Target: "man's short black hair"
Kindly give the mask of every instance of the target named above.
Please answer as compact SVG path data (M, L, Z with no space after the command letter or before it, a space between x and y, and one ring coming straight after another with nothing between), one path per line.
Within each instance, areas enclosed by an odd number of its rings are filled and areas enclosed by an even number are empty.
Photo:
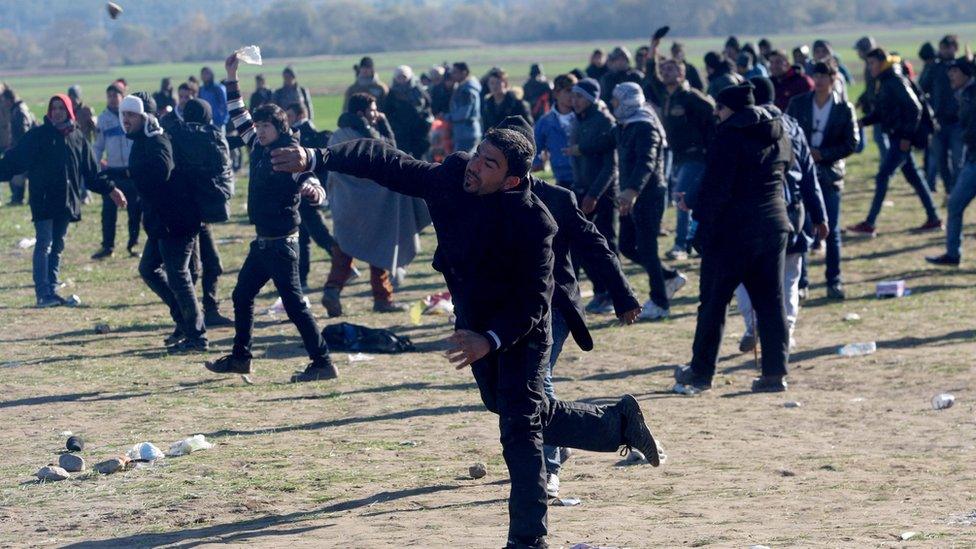
M958 35L952 34L946 34L940 41L939 45L946 47L954 47L958 48L959 44L959 40Z
M484 140L499 149L505 157L508 167L506 175L522 178L529 173L534 155L534 147L525 136L514 130L499 128L491 128L485 135Z
M271 123L279 133L286 133L289 127L287 116L284 110L274 104L266 104L257 108L252 114L252 119L254 123Z
M178 87L178 91L187 91L191 92L195 95L197 95L199 91L199 86L195 83L191 81L181 83Z
M352 113L364 112L368 110L371 103L375 103L376 101L375 97L367 93L362 92L351 95L347 104L347 112Z
M590 56L600 55L602 56L604 52L600 48L594 49Z
M465 62L456 62L452 65L455 70L471 73L468 64Z
M871 50L866 54L865 58L872 58L878 61L883 62L887 61L888 57L888 53L884 49L879 47Z
M295 114L299 119L304 118L308 116L307 110L304 104L300 102L296 102L289 104L286 110L291 112Z

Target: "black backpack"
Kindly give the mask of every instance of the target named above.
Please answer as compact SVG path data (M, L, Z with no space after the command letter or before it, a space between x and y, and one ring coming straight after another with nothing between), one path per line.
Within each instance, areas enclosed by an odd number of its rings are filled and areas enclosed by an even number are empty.
M229 200L234 195L234 178L231 166L228 143L215 127L209 124L183 123L173 130L171 141L173 146L174 164L174 177L184 178L189 184L191 195L203 221L209 223L217 223L227 221L230 216Z
M338 351L392 354L415 351L414 345L407 336L398 336L387 329L375 329L343 322L326 326L322 331L322 335L330 349Z
M912 146L921 149L927 148L930 136L938 131L938 124L935 117L934 111L926 96L910 78L905 77L909 84L920 105L921 113L921 120L914 136L912 136Z

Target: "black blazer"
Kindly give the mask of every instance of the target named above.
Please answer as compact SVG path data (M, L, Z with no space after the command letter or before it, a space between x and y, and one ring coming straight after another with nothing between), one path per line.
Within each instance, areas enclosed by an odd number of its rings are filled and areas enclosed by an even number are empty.
M593 348L593 342L585 322L585 311L571 258L571 253L594 267L593 277L601 281L609 290L617 315L640 306L623 272L617 255L610 250L604 237L578 208L575 194L569 190L530 176L531 190L544 204L556 222L557 231L553 241L555 287L552 302L554 312L563 316L575 340L581 349L588 351Z
M833 103L819 150L822 158L816 165L819 182L823 185L830 184L842 186L846 171L845 159L854 153L858 145L860 138L854 107L851 103L842 99L836 93L831 95ZM814 91L792 98L787 111L800 125L811 148L815 148L812 146Z
M327 170L371 180L395 192L424 199L428 206L438 242L432 267L443 274L455 305L456 328L471 330L488 336L495 350L505 351L521 341L538 345L551 343L550 311L554 285L553 272L553 241L557 225L539 198L531 192L528 180L511 190L480 196L464 190L465 169L470 156L466 153L453 153L442 163L430 163L417 160L379 140L363 139L345 142L328 148L315 150L311 169L317 173Z

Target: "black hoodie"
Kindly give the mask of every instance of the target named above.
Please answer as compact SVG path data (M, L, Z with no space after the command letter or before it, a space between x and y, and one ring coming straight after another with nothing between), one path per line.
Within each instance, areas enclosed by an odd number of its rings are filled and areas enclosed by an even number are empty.
M773 232L791 232L791 226L787 214L783 190L786 171L792 160L792 147L779 116L760 108L747 107L734 114L718 126L715 139L708 149L701 190L692 206L694 218L701 224L698 233L701 243L733 244L744 238L750 238Z

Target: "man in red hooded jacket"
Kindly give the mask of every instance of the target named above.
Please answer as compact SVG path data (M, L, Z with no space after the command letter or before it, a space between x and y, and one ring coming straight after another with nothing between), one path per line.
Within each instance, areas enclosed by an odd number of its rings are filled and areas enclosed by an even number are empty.
M81 303L76 295L64 299L55 292L60 285L59 276L60 259L69 222L78 222L81 218L81 206L85 188L110 197L118 207L126 207L126 197L107 179L98 177L97 165L89 143L77 128L70 98L62 93L51 97L43 124L28 131L13 149L7 152L0 161L0 182L25 172L32 184L29 201L36 234L36 241L33 254L33 275L37 305L41 308L63 305L76 305Z

